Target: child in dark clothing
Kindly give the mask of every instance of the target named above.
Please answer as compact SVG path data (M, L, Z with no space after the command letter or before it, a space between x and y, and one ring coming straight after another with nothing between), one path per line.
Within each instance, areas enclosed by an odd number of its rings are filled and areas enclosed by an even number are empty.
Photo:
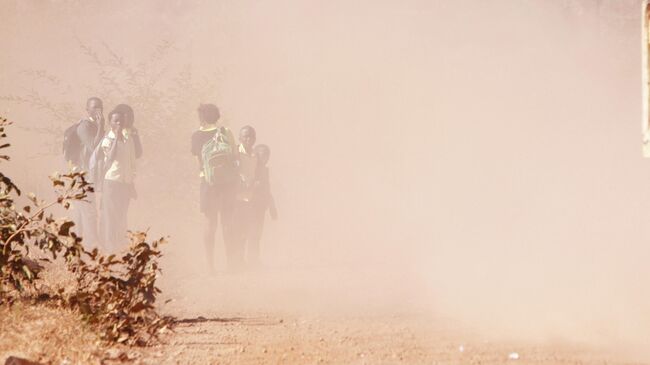
M245 260L245 252L247 245L254 210L252 200L254 183L258 164L256 155L253 147L256 140L256 133L254 128L250 126L245 126L240 130L239 137L240 143L238 147L236 162L237 170L239 177L234 202L233 217L232 221L233 225L232 235L233 239L230 245L227 245L227 254L229 258L229 268L233 271L238 271L244 268Z
M259 243L262 232L265 212L270 209L274 220L277 215L270 191L267 164L270 153L269 149L266 145L254 146L257 137L254 128L250 126L246 126L241 129L239 137L240 143L238 151L237 163L240 179L235 201L234 216L233 220L235 241L232 247L234 261L243 266L246 253L246 263L252 267L259 266Z
M267 164L270 157L270 149L266 144L256 145L254 149L258 159L258 163L251 202L251 219L247 241L247 260L250 265L258 266L260 262L260 241L263 230L266 210L269 211L271 219L277 220L277 212L274 200L270 190L269 171Z

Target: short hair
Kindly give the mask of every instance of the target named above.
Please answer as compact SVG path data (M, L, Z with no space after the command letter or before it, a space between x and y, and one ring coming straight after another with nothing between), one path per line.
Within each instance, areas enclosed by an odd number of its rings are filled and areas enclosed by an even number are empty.
M254 149L257 154L263 154L267 156L270 156L270 148L265 144L259 144L255 146Z
M94 96L87 99L86 106L88 106L91 102L92 101L97 101L103 108L103 101L98 97Z
M132 127L134 123L134 112L130 105L124 104L120 104L116 106L115 107L111 113L112 114L114 113L112 112L118 113L124 116L125 127Z
M220 117L220 112L217 106L213 104L199 104L198 111L201 121L210 122L217 122Z
M249 125L246 125L241 128L242 132L244 130L249 130L251 134L252 137L256 139L256 131L253 127Z

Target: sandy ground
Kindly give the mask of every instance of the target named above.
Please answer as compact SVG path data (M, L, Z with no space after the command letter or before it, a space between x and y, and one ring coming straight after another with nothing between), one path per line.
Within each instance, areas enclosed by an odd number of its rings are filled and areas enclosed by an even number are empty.
M445 325L428 322L416 317L395 316L391 317L373 317L327 318L319 317L281 318L270 316L242 318L202 318L193 323L185 323L179 326L170 344L147 354L140 360L146 363L180 364L185 363L210 364L280 364L284 363L307 364L519 364L630 364L634 362L617 362L611 357L594 350L567 346L561 344L536 346L513 343L494 343L478 341L467 334L459 333ZM517 359L508 359L515 354L519 355Z
M58 313L46 313L46 320L40 315L14 320L5 311L0 334L0 359L15 355L45 361L53 359L52 364L142 363L147 364L412 364L644 364L640 362L621 361L619 356L602 352L597 349L559 343L535 345L515 341L507 342L491 342L483 340L478 335L460 331L444 321L435 321L414 315L384 316L292 316L268 314L183 318L173 333L164 338L164 344L144 349L132 349L121 347L106 349L96 343L92 334L86 328L77 333L74 316L62 316ZM509 358L516 353L518 358Z
M0 308L0 362L12 354L51 364L112 364L123 363L146 364L483 364L546 364L551 365L574 364L649 364L596 348L562 341L533 343L525 340L488 340L485 334L460 325L452 319L438 317L403 305L410 292L408 288L382 296L386 286L367 289L368 278L358 271L352 280L350 273L338 269L339 275L334 275L332 270L273 270L235 275L223 273L211 276L200 274L200 269L193 267L186 270L173 270L162 282L164 298L174 298L172 302L161 308L163 312L174 315L180 320L173 333L165 334L162 344L149 348L105 347L98 342L92 331L73 314L50 308L18 306L10 310ZM398 299L392 303L389 297Z
M175 299L164 309L182 320L166 345L143 352L138 360L144 363L179 364L476 364L573 364L643 364L635 361L624 361L622 355L604 351L594 347L561 341L497 340L487 338L485 333L470 329L449 318L441 318L415 305L404 305L416 297L405 278L375 271L352 270L325 268L319 270L309 269L272 270L236 275L220 274L202 277L200 273L171 275L165 289L165 295ZM379 282L384 285L368 285Z
M176 328L175 333L165 337L166 344L146 349L113 348L108 350L99 348L91 341L68 341L75 336L65 332L57 332L61 326L49 329L41 322L39 328L34 328L34 323L23 322L17 327L29 331L47 330L37 341L29 340L17 341L6 333L7 327L3 328L0 345L0 357L19 355L37 359L57 358L51 364L100 363L189 364L442 364L642 364L638 362L616 361L614 357L592 349L553 344L534 346L517 343L496 343L481 341L469 334L459 332L447 324L424 321L416 316L369 317L293 317L265 315L261 316L208 318L202 317L187 319ZM508 359L514 351L519 355L519 359ZM8 341L12 341L14 349L8 349ZM56 341L59 347L51 346Z

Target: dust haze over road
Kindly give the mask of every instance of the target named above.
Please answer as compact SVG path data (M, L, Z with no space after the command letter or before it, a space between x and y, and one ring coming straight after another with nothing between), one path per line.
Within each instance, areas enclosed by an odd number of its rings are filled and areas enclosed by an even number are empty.
M5 48L0 57L0 95L28 95L34 91L54 104L71 103L75 119L82 116L85 99L95 94L107 100L106 109L128 99L133 89L126 85L123 100L101 94L103 81L79 45L89 45L100 54L115 53L127 63L148 63L161 41L171 44L160 73L175 70L205 87L187 93L173 120L150 118L134 107L145 151L136 184L140 195L129 215L133 227L171 236L163 281L166 291L183 298L174 308L198 315L206 310L265 310L363 313L369 309L387 313L415 312L451 318L490 335L541 340L556 339L616 348L636 356L650 345L649 283L650 231L650 169L640 152L640 2L602 2L599 8L586 1L326 1L281 0L272 2L156 1L5 1L3 5L0 38ZM195 163L189 153L189 135L198 125L195 108L201 102L215 102L232 129L251 123L257 130L259 142L271 146L271 176L281 220L269 223L262 244L267 270L244 277L205 277ZM20 184L46 194L46 174L64 167L51 144L60 136L32 129L46 125L62 131L70 122L54 121L50 112L2 98L0 112L15 122L13 161L7 165ZM174 92L173 83L163 77L156 89L164 96ZM42 75L28 70L47 70L61 85ZM154 144L163 155L151 153Z

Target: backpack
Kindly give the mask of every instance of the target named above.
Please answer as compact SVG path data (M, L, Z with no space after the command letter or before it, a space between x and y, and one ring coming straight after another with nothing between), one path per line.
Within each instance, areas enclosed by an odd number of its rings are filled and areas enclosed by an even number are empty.
M81 160L82 144L77 132L77 128L81 122L77 122L67 128L64 132L64 137L62 147L63 155L66 162L70 161L77 166L81 165Z
M201 155L203 164L202 168L205 181L210 185L221 185L234 182L237 177L233 156L234 151L234 147L227 137L227 130L223 127L219 127L216 131L213 137L208 140L202 147Z

